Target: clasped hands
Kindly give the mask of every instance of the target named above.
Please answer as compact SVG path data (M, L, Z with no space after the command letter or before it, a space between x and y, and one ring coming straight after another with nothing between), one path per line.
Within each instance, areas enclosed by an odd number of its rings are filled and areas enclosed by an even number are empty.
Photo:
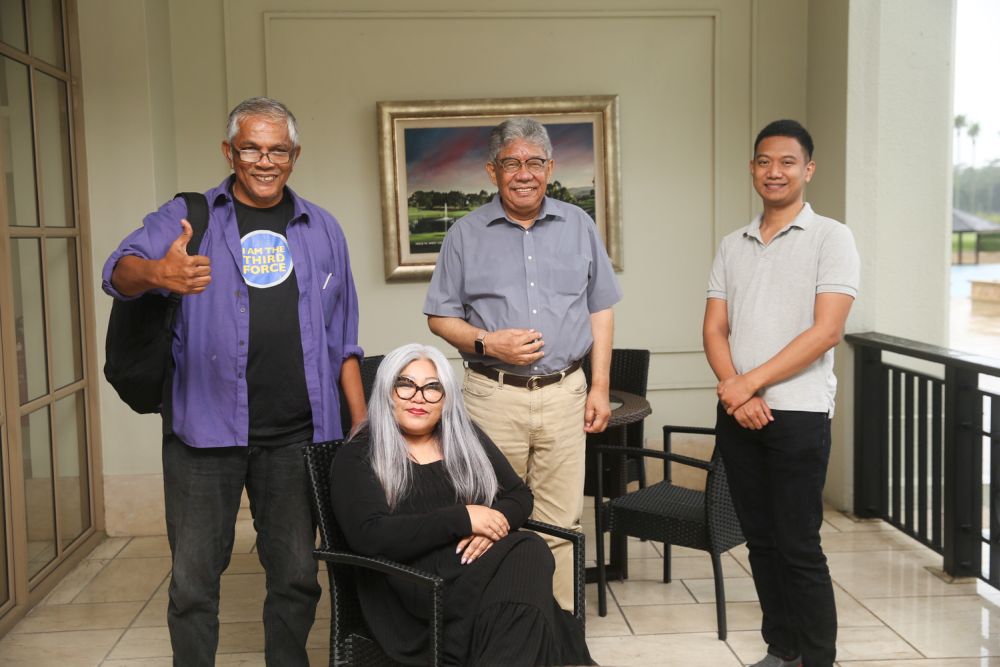
M753 430L760 430L774 420L770 409L766 402L755 393L759 390L746 375L735 375L717 383L717 394L720 401L728 414L734 417L739 425L745 428Z
M471 535L459 541L456 550L456 554L462 554L461 563L468 564L476 560L492 546L494 542L498 541L509 533L510 527L506 518L501 512L482 505L467 505L472 531Z

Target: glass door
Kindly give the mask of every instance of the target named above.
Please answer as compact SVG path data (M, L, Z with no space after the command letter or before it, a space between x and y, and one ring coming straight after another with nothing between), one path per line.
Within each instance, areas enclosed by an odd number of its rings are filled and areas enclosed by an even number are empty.
M50 578L94 529L94 517L89 419L92 390L87 371L83 310L82 238L77 194L78 180L73 117L73 81L68 65L66 5L63 0L0 0L0 207L0 343L3 377L0 408L0 486L4 521L0 525L0 619L11 607L28 604L34 590Z

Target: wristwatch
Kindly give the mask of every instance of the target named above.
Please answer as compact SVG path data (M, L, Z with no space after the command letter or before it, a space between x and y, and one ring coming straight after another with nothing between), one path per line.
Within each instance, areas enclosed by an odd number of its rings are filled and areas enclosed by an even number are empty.
M484 330L478 334L476 339L474 343L475 351L477 354L485 356L486 354L485 338L489 333Z

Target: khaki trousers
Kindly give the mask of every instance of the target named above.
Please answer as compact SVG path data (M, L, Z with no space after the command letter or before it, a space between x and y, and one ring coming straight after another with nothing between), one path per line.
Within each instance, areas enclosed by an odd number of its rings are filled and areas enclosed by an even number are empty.
M534 493L533 519L580 532L583 502L586 435L583 428L587 389L585 375L578 369L557 383L536 390L504 385L466 368L463 392L468 411L473 419L490 437L505 455L515 471ZM552 551L556 566L553 587L555 598L563 609L572 611L574 599L572 543L543 535Z

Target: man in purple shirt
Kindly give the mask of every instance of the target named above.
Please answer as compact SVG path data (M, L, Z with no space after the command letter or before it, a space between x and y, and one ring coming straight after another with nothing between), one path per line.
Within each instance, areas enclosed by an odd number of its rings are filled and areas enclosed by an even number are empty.
M295 118L282 103L266 98L251 98L231 111L222 151L234 174L206 193L210 221L197 256L189 256L185 249L192 232L183 198L174 199L144 218L143 226L126 237L104 265L103 288L115 298L130 299L150 290L184 294L174 330L172 391L165 397L163 459L167 531L173 560L167 617L176 666L213 665L218 641L219 577L229 564L242 492L246 488L257 534L257 552L267 575L267 596L264 603L265 651L267 665L308 665L305 646L320 594L312 552L314 535L301 450L313 442L342 438L339 405L343 396L354 424L366 418L359 363L357 300L343 231L330 213L301 198L285 186L301 150Z

